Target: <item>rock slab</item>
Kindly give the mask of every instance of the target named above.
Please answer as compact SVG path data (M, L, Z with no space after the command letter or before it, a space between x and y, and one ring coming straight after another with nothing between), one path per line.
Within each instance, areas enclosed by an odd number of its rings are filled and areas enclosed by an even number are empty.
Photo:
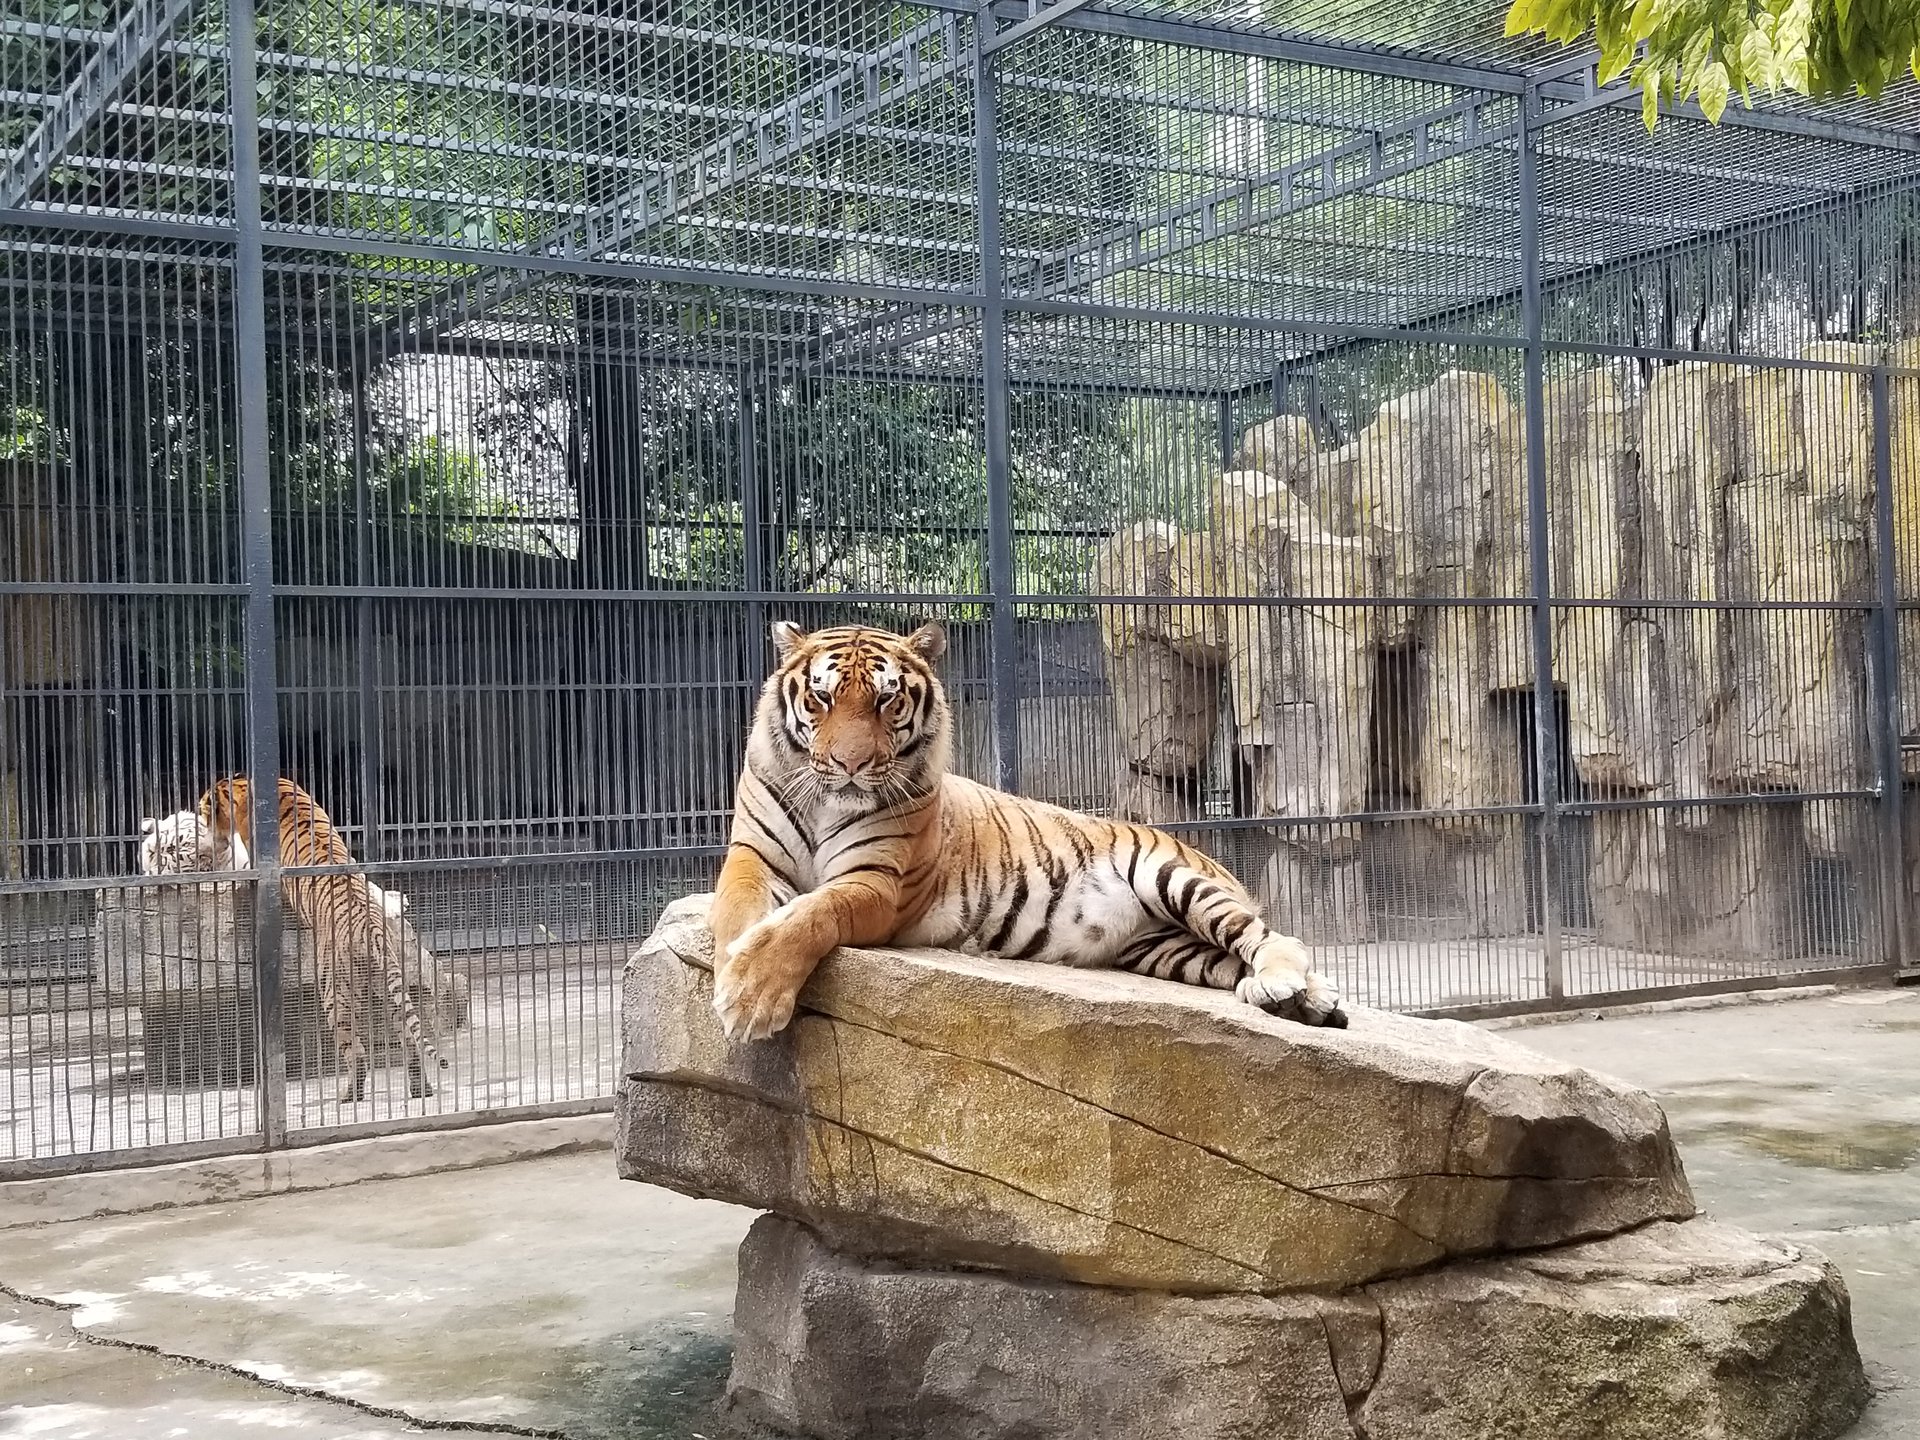
M769 1043L730 1046L714 1018L705 896L674 904L626 970L617 1150L623 1176L774 1212L810 1227L838 1252L928 1267L984 1268L1080 1283L1194 1294L1346 1288L1458 1258L1564 1244L1694 1213L1691 1196L1659 1106L1647 1095L1466 1025L1357 1010L1347 1031L1311 1029L1262 1014L1227 994L1124 975L923 951L847 950L828 959L803 993L793 1025Z
M730 1400L747 1417L824 1440L872 1440L909 1435L932 1440L1112 1440L1119 1436L1180 1436L1184 1440L1457 1440L1467 1436L1544 1440L1828 1440L1852 1425L1868 1398L1842 1281L1820 1258L1699 1219L1540 1254L1464 1264L1334 1295L1188 1297L974 1273L914 1270L839 1256L797 1224L763 1216L742 1246Z

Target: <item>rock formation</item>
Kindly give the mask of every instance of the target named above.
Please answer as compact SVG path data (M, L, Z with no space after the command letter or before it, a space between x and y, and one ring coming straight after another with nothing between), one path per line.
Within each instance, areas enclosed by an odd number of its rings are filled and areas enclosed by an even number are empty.
M627 969L617 1151L623 1176L770 1210L743 1245L731 1397L752 1416L815 1437L1216 1437L1266 1435L1425 1440L1494 1433L1520 1440L1659 1435L1824 1440L1850 1425L1866 1396L1840 1277L1818 1258L1698 1219L1660 1108L1646 1095L1472 1027L1358 1010L1344 1033L1290 1025L1218 993L1135 977L923 951L847 950L830 957L804 991L793 1025L770 1043L729 1047L711 1011L711 942L699 897L675 903Z
M1130 779L1115 797L1121 812L1143 819L1193 818L1225 693L1253 813L1276 818L1274 850L1255 887L1280 924L1313 942L1519 934L1529 928L1527 851L1520 819L1501 810L1527 799L1533 672L1523 419L1491 376L1455 371L1387 403L1350 443L1330 451L1294 416L1251 427L1212 492L1207 527L1192 535L1149 521L1109 540L1096 565L1095 591L1169 601L1110 608L1104 633ZM1864 607L1872 598L1873 433L1870 385L1858 370L1663 366L1643 392L1615 365L1555 378L1544 394L1555 682L1565 697L1565 747L1575 794L1647 803L1592 812L1586 890L1598 939L1631 948L1746 957L1809 953L1808 861L1839 862L1861 883L1875 873L1861 804L1816 797L1872 784ZM1920 382L1896 377L1892 390L1896 530L1920 527ZM1905 716L1920 715L1920 632L1902 634ZM1820 343L1804 358L1858 367L1875 359L1868 346ZM1713 803L1753 791L1809 795L1801 805ZM1423 811L1419 820L1355 823L1345 816ZM1920 600L1920 573L1900 572L1900 595Z

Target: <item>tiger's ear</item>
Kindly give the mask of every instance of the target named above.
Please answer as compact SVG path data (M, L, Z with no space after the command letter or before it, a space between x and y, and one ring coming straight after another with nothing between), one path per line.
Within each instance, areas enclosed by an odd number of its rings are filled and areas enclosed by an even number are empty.
M150 835L156 833L158 822L155 817L147 817L142 819L141 830L142 835Z
M791 621L781 620L773 623L771 627L771 637L779 660L784 662L791 654L796 646L805 638L806 634L798 625Z
M907 637L909 646L930 663L938 660L945 652L948 638L942 626L928 621Z

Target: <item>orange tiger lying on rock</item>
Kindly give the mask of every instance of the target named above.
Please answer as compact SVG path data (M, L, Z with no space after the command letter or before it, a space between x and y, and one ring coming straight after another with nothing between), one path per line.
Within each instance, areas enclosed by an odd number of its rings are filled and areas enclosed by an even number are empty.
M949 773L952 713L931 664L945 651L944 631L930 624L907 636L852 626L807 633L783 621L772 628L779 662L759 702L737 791L730 845L710 914L717 970L714 1005L730 1038L766 1039L789 1023L798 992L819 961L837 945L898 943L1084 967L1110 967L1235 992L1249 1004L1311 1024L1345 1027L1339 993L1313 970L1303 944L1267 926L1241 884L1211 859L1162 830L1089 816L1001 792Z

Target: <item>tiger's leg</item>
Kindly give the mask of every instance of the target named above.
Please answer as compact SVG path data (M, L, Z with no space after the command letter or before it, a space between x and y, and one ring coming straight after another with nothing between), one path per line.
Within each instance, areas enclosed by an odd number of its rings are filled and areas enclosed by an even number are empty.
M1112 963L1114 968L1184 984L1233 991L1248 972L1243 961L1185 930L1169 928L1152 928L1133 937Z
M730 946L748 930L774 911L780 882L766 860L748 845L736 843L730 845L717 882L714 899L709 911L709 926L715 938L714 958L717 971Z
M876 944L891 938L899 921L899 885L897 873L884 866L870 866L855 874L831 880L750 926L716 955L715 1009L729 1039L763 1040L783 1029L791 1018L799 991L818 964L832 949L845 944Z
M1262 1009L1310 1024L1344 1028L1347 1023L1338 991L1314 970L1303 943L1268 926L1235 883L1224 879L1216 867L1197 852L1164 833L1137 826L1125 826L1122 835L1124 873L1143 906L1156 919L1180 929L1244 964L1245 972L1233 986L1239 998Z
M359 1003L352 977L339 975L332 964L321 963L316 968L320 1002L346 1076L340 1096L340 1103L357 1103L365 1099L365 1084L371 1065L364 1038L363 1007Z
M427 1079L419 1055L409 1050L406 1068L408 1084L408 1093L411 1098L425 1098L433 1096L437 1091Z

